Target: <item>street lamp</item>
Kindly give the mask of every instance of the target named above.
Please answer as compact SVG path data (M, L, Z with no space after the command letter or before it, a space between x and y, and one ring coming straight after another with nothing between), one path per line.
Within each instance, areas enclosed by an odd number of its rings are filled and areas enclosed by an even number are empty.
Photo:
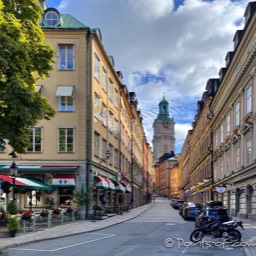
M13 181L13 201L15 201L15 180L17 176L18 172L18 168L15 163L14 160L12 164L10 167L10 173L12 177Z

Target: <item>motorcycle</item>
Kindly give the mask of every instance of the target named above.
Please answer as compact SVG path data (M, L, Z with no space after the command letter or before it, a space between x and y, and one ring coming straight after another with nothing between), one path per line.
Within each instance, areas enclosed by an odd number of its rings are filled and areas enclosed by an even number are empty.
M224 238L228 243L232 243L239 242L241 239L241 235L240 231L235 228L240 227L244 230L243 223L241 220L234 220L226 222L223 223L218 220L207 218L208 219L204 220L200 223L199 222L199 227L194 230L191 234L190 237L190 241L194 242L195 243L201 241L205 235L209 235L214 238Z

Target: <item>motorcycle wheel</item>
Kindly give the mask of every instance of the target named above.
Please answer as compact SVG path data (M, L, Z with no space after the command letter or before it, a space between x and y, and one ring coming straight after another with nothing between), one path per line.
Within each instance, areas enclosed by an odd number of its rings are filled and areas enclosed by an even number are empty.
M229 232L228 233L227 241L231 243L239 242L241 239L241 233L237 230L235 229Z
M198 242L202 240L204 236L204 233L201 231L203 230L197 229L193 231L190 236L190 241L194 242L194 243Z

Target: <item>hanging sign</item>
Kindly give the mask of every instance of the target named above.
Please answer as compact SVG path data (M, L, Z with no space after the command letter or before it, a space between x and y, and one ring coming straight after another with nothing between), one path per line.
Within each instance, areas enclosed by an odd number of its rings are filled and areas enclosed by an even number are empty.
M226 187L216 187L216 192L220 193L224 193L226 191Z

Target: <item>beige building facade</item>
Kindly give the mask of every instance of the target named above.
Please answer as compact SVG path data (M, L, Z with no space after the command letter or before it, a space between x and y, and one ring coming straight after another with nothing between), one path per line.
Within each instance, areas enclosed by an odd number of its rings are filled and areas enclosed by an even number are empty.
M141 114L137 107L136 93L130 93L122 81L122 73L115 70L114 60L113 56L108 56L102 43L102 36L99 29L91 29L70 15L60 13L54 8L48 8L45 1L40 1L44 11L42 23L42 28L45 34L45 41L51 45L56 53L52 70L50 77L38 82L37 88L42 97L46 97L56 111L55 117L48 121L43 120L35 127L31 127L31 146L27 149L27 153L19 156L15 161L19 169L19 176L28 177L32 175L43 183L52 186L52 191L34 191L32 201L30 195L17 192L16 196L18 200L20 209L32 209L36 211L44 207L45 198L52 198L56 206L66 207L67 202L72 201L73 191L90 191L92 195L91 204L80 209L80 215L87 218L92 214L92 204L101 205L105 199L104 206L113 207L119 204L128 204L134 206L142 205L143 191L142 185L143 177L143 144L145 140ZM1 154L2 164L0 168L0 173L8 173L12 160L8 154L12 150L8 147ZM148 158L151 159L152 151L148 150Z
M206 89L207 96L204 101L204 105L199 118L195 120L195 125L189 140L189 153L185 151L188 145L184 145L184 157L189 155L190 160L197 153L198 157L190 161L190 167L191 173L189 190L194 189L200 193L205 193L204 199L213 199L222 201L233 216L238 216L252 219L256 219L256 167L255 163L256 155L256 132L255 128L256 96L256 80L255 76L256 58L256 48L255 44L256 32L255 22L256 18L256 3L252 2L247 5L244 16L245 20L245 24L243 30L238 30L233 37L234 49L225 56L226 66L220 69L219 78L209 80ZM186 158L182 158L182 165L186 166ZM202 131L203 135L198 137L198 130ZM193 179L193 172L196 173Z

